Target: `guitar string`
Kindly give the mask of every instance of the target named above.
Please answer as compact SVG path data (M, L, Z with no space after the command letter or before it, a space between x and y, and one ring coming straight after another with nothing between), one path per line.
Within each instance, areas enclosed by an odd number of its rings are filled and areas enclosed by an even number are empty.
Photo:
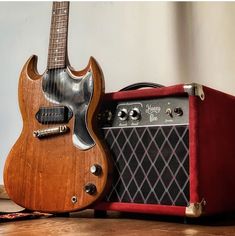
M64 65L64 75L65 75L63 79L62 82L62 91L61 89L63 100L67 101L66 100L66 82L65 84L67 76L66 75L67 75L66 71L67 67L66 62L67 44L67 37L66 39L68 32L68 28L67 24L68 20L68 7L66 2L64 2L64 19L62 19L62 23L64 35L63 41L64 45L63 55ZM63 105L66 106L66 104ZM64 22L66 23L63 23Z
M49 129L50 120L51 114L52 111L49 109L50 105L51 97L51 86L52 80L51 76L53 71L52 70L52 63L53 51L54 37L53 33L54 33L55 10L55 3L53 3L52 12L51 22L50 39L49 53L48 70L48 75L47 80L48 78L47 85L47 89L46 89L48 96L48 100L47 104L48 110L46 122L47 128Z
M49 78L49 98L50 96L49 103L49 107L51 106L51 101L53 94L52 96L53 90L53 86L52 88L54 81L54 74L53 61L55 57L54 47L55 39L54 31L56 22L56 13L57 15L56 8L56 3L53 2L52 21L51 35L52 39L52 43L50 53L50 65ZM51 113L53 112L53 110L49 108L50 113L50 118L49 116L48 122L51 118L51 116L53 117ZM49 121L48 123L50 123Z
M49 108L48 110L50 111L48 120L48 124L54 124L54 114L53 116L54 110L54 104L52 104L52 109L51 107L51 103L53 103L54 86L55 80L55 71L54 67L56 58L55 48L56 38L55 32L56 24L57 6L57 2L53 2L52 18L51 31L51 39L52 37L51 43L52 41L51 45L49 53L50 53L49 66L49 78L48 76L49 82L48 80L49 88Z
M72 167L74 172L73 175L73 188L72 192L73 196L74 196L78 195L75 193L77 192L76 189L76 181L77 177L76 173L77 160L76 156L73 155L71 158L72 158L72 163L73 163ZM65 63L66 65L67 47L67 40L69 24L69 7L70 3L69 2L65 2L66 7L67 5L66 18L66 30L67 30L65 38L66 46L66 48L64 58ZM66 82L65 84L65 90L66 88ZM72 138L71 136L70 138Z
M65 68L66 71L67 67L67 63L66 59L67 53L67 38L68 34L69 16L69 2L64 2L64 5L66 10L65 19L65 25L62 26L66 29L66 34L64 34L63 43L64 52L63 56ZM76 196L76 178L77 180L76 171L76 160L77 160L75 156L74 155L70 158L72 158L72 163L73 163L72 167L74 170L73 176L74 180L72 192L73 197L74 196ZM66 97L66 82L67 81L63 80L63 93ZM66 143L65 144L66 146Z
M48 54L49 54L48 59L48 74L46 84L46 88L48 99L45 107L47 107L49 108L52 94L51 96L51 86L53 75L52 62L53 54L54 36L54 28L56 9L55 9L56 7L55 2L53 2L52 9L51 23L50 36L50 42ZM46 108L45 108L46 112L46 126L49 130L50 126L50 122L51 110ZM52 75L52 79L51 77Z
M55 66L53 80L53 90L52 94L54 95L56 101L57 100L58 100L57 103L59 103L58 93L57 82L57 80L59 80L60 77L60 70L59 66L61 62L60 61L60 57L58 51L55 50L58 50L58 45L59 45L61 41L60 34L60 30L61 10L61 3L59 2L56 8L55 21L56 23L54 28L56 37L56 47L53 48L54 54L55 55L54 60ZM58 105L53 105L53 106L52 110L54 111L53 114L52 118L54 125L56 122L56 106ZM59 84L60 81L58 81Z
M72 159L73 166L72 167L74 171L73 176L74 180L73 178L73 188L72 192L73 196L77 197L75 196L77 195L76 192L77 192L76 189L76 181L77 177L76 172L77 160L76 156L72 155L74 156L71 157ZM67 40L69 24L69 8L70 4L69 2L65 2L66 6L67 6L66 17L66 31L67 29L66 36L66 49L64 57L65 63L66 65L67 63L66 59L67 53ZM66 85L65 83L65 87L66 89ZM72 138L71 136L70 138Z
M63 82L65 78L64 77L65 72L64 72L66 69L65 59L66 47L65 33L67 32L64 32L65 28L63 22L64 22L64 18L66 18L66 14L63 13L66 13L66 4L65 2L61 2L61 4L59 8L59 22L58 26L59 32L58 30L59 40L59 46L61 42L62 45L64 46L60 47L57 45L57 54L60 63L57 64L61 64L60 68L57 71L63 75L60 75L59 76L60 80L58 82L58 87L56 91L59 92L55 95L58 97L59 104L60 103L63 101L64 97L63 98L65 90L64 92ZM61 78L60 76L61 76L63 77ZM56 74L58 75L57 72Z
M68 19L68 8L66 2L64 2L64 11L63 9L64 16L64 20L62 17L62 25L63 31L61 31L65 33L64 36L63 40L64 42L63 53L64 69L63 67L64 72L64 76L65 75L62 81L61 95L62 99L66 101L65 97L66 95L66 89L65 84L66 86L65 82L66 78L66 71L67 67L65 58L66 56L67 50L66 52L67 48L66 49L67 45L67 39L65 38L67 34L68 29L67 28L66 22ZM65 23L65 24L63 23L64 21ZM63 105L66 106L66 104Z
M48 51L47 66L45 74L45 78L44 76L42 84L43 82L45 83L45 87L43 89L45 94L43 95L49 97L48 90L49 75L50 59L50 51L52 38L51 34L52 26L52 16L53 16L52 14L51 16L51 25L50 29L49 46ZM43 104L42 111L42 115L43 113L41 120L42 118L42 123L47 129L47 118L48 120L47 116L48 116L46 107L48 103L48 98L46 97L45 100L45 104ZM53 5L52 6L52 13L53 15ZM45 95L46 94L48 95Z
M55 101L56 99L57 98L59 100L57 97L58 96L57 85L57 80L59 80L59 66L60 62L59 58L60 58L57 50L58 46L60 43L60 24L60 14L61 16L60 10L61 6L59 1L57 8L56 7L57 12L56 17L56 24L54 28L56 32L55 34L56 36L56 48L54 48L55 56L54 61L55 59L55 68L54 72L55 72L53 84L53 93L55 97ZM56 119L55 113L56 114L55 110L56 105L54 105L54 114L52 119L54 120L54 124ZM60 101L56 101L58 102ZM58 82L59 84L59 81Z
M55 15L55 23L56 23L54 28L56 37L56 48L55 45L53 49L55 57L53 58L55 65L53 80L53 90L52 94L55 96L55 100L56 100L57 94L56 87L57 89L57 75L59 80L59 71L58 66L60 62L59 61L59 56L57 51L56 51L60 42L60 36L59 32L60 28L59 26L60 22L60 2L59 2L56 8L56 12L57 11ZM55 112L56 107L55 109L56 104L54 104L52 110L54 110L52 118L54 124L55 122L56 124L55 119L56 121ZM58 100L57 102L59 102Z

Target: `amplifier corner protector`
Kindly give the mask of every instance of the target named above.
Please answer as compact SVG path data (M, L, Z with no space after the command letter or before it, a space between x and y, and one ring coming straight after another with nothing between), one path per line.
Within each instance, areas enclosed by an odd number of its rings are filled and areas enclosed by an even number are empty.
M186 207L185 213L186 217L195 218L200 217L204 212L204 206L206 205L206 201L203 199L200 203L196 202L197 203L190 203L188 207Z
M184 91L190 95L193 96L197 96L202 100L206 99L205 98L205 95L203 90L203 86L201 84L193 83L189 83L191 84L186 84L182 87L184 87Z

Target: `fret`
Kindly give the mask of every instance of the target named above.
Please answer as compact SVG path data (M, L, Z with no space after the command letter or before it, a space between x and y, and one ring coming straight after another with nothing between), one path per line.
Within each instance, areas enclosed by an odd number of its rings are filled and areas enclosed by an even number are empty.
M49 58L54 58L50 61L57 60L61 59L59 58L64 58L65 56L65 54L60 55L56 54L57 55L53 54L49 56L51 57Z
M54 14L53 15L54 19L61 17L67 17L68 16L67 13L56 13ZM58 16L58 14L59 14L59 15Z
M54 65L63 65L64 61L63 63L63 60L59 60L57 61L49 61L49 65L53 66Z
M66 25L67 25L68 18L66 19L62 18L64 19L61 18L56 19L55 21L55 18L52 22L53 27L55 25L63 25L61 24Z
M52 13L51 21L50 38L48 53L48 61L47 65L48 69L59 68L65 68L66 66L67 50L67 44L68 26L69 4L69 2L53 2Z
M59 18L61 19L55 20L52 22L53 27L55 25L62 25L62 24L66 26L67 24L67 20L69 19L63 19Z
M55 12L56 11L65 10L67 10L67 6L66 6L62 8L56 8ZM53 11L53 12L54 12L55 11Z
M63 38L63 40L66 36L67 38L67 32L57 32L50 35L52 36L50 37L54 37L52 38L56 40L58 39L59 40Z
M66 56L64 55L52 55L54 56L50 58L54 58L49 61L56 61L61 60Z
M49 51L52 51L64 49L64 47L56 47L55 49L53 48L49 49Z
M69 18L66 16L60 16L62 15L56 16L57 15L53 16L52 23L59 21L65 21Z
M51 43L50 46L51 46L48 50L48 52L54 50L54 49L63 50L65 45L64 46L65 42L53 42L55 43Z
M51 60L52 58L56 58L63 57L67 54L61 53L51 53L50 55L49 53L50 59Z
M52 49L48 50L48 54L54 53L58 53L56 54L61 53L66 54L63 49L65 48L61 49L59 49L55 47L56 48L50 48Z
M60 69L67 68L64 66L64 62L58 63L52 62L47 64L47 69Z
M64 43L55 42L54 44L50 44L50 49L47 51L49 52L56 49L60 48L60 52L61 51L63 50L64 52L64 48L66 47L66 44Z
M54 31L49 34L52 35L53 35L61 33L67 33L67 29L64 27L60 27L62 28L55 27Z
M67 22L63 21L65 22L60 22L52 24L53 26L53 30L56 28L64 28L62 27L67 28Z

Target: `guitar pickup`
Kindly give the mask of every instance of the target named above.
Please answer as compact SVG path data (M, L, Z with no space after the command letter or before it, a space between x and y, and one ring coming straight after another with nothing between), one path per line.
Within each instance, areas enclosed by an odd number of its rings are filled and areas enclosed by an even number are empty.
M54 107L40 107L39 111L37 112L35 116L38 122L42 124L57 124L68 123L68 122L72 117L73 115L72 110L65 106L56 106Z

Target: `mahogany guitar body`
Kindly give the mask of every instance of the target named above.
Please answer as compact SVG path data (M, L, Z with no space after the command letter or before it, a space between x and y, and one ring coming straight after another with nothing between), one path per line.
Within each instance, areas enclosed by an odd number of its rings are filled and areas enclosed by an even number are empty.
M64 134L41 139L37 138L32 134L36 130L43 130L47 127L56 127L59 125L48 125L42 124L34 117L40 107L56 106L54 102L49 101L45 96L42 86L44 76L37 73L37 57L33 56L26 63L21 73L19 83L19 103L23 121L23 128L22 133L10 152L5 164L4 173L4 181L7 192L12 200L25 208L39 211L52 212L69 212L83 209L95 202L102 197L109 184L109 179L111 168L108 157L108 152L103 143L98 136L95 124L96 115L100 104L103 92L103 79L101 70L95 60L91 58L87 67L83 70L78 72L70 70L74 77L83 77L89 72L91 73L93 82L93 92L86 115L86 125L90 135L94 141L95 145L85 150L81 150L74 145L72 137L75 123L74 116L70 119L66 125L70 130ZM95 164L103 168L98 175L91 173L90 168ZM97 188L90 194L84 190L84 186L91 183Z

